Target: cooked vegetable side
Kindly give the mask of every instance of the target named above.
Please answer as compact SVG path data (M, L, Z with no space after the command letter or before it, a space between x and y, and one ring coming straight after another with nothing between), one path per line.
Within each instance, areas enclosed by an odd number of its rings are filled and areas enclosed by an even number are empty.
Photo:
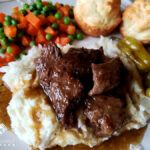
M55 5L52 2L37 0L33 3L29 5L30 4L23 4L22 9L19 10L19 7L17 7L13 8L13 12L11 15L7 15L1 12L0 15L0 53L5 55L5 57L7 57L7 53L11 54L12 59L8 60L15 60L18 58L22 58L18 56L22 51L29 48L30 47L40 44L46 44L52 41L57 44L64 46L69 43L72 43L75 39L77 40L81 40L83 39L83 35L76 26L75 24L74 26L73 6L59 4L58 1ZM2 63L3 65L7 65L6 59L2 59ZM14 47L12 49L12 45L17 45Z

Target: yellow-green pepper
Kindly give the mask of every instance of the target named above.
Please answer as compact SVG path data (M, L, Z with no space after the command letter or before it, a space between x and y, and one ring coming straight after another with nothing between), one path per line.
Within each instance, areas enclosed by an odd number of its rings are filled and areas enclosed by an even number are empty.
M150 97L150 88L147 88L146 91L146 93L145 93L147 97Z
M137 67L140 71L145 72L150 71L150 55L146 50L140 41L137 40L133 38L129 37L126 37L118 41L118 45L117 43L119 49L125 53L128 57L133 60Z
M146 75L144 77L144 82L146 86L146 87L150 87L150 72L146 73Z

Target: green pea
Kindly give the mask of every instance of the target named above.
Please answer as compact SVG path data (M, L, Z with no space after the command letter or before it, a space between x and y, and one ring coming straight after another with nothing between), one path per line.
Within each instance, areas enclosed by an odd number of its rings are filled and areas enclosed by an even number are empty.
M38 10L42 10L43 7L42 2L38 2L37 1L36 6Z
M18 24L17 20L12 19L11 22L12 27L13 26L17 26L17 22Z
M22 37L24 33L22 29L18 29L17 33L17 37Z
M81 33L77 33L76 36L77 41L78 40L82 40L83 38L83 34Z
M9 47L9 41L5 38L3 38L1 42L2 44L3 45L7 47L8 45Z
M25 9L21 9L20 12L25 16L27 13Z
M5 38L5 34L2 32L0 32L0 39L1 39Z
M12 18L10 17L12 16L5 16L4 20L5 18L5 21L9 21L10 22Z
M4 24L0 23L0 28L4 26L2 25Z
M42 10L41 13L43 16L47 16L47 13L46 12Z
M5 31L4 30L3 28L0 28L0 33Z
M67 25L71 23L71 19L70 18L65 16L64 19L64 23L67 24Z
M58 29L58 24L56 23L54 23L50 26L54 29Z
M45 12L47 12L49 10L49 6L45 6L41 9Z
M70 40L70 42L73 42L74 38L74 35L68 35L68 37Z
M31 41L30 44L31 48L32 47L36 45L36 42L35 41Z
M50 34L46 34L46 38L49 42L52 38L52 35Z
M11 42L13 42L17 39L9 37L8 40Z
M29 8L29 6L26 2L24 5L23 3L23 9L25 9L25 10Z
M36 10L32 12L34 13L33 14L37 16L41 13L37 10Z
M13 51L11 47L9 45L6 50L8 53L12 53Z
M75 8L73 7L75 6L70 6L71 9Z
M5 21L4 24L4 26L10 26L11 24L11 22L9 21Z
M62 18L62 13L58 12L56 13L55 13L54 17L59 20L60 19Z
M5 50L3 48L0 48L0 53L3 53L1 54L5 53Z
M24 56L28 54L26 52L22 52L19 54L19 58L22 59L23 57Z
M43 1L39 0L36 0L36 3L39 3L37 2L41 3Z
M31 11L34 11L36 8L37 7L35 3L34 3L30 5L29 8Z

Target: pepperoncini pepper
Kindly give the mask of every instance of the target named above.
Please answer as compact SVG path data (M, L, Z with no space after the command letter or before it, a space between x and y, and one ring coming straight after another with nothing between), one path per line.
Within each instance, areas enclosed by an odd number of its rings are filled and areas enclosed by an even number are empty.
M145 93L146 95L146 96L150 97L150 72L146 73L146 75L144 77L144 82L146 86L146 88L147 88Z
M146 73L146 75L144 77L144 82L146 86L146 87L150 87L150 72Z
M119 49L126 54L129 58L133 60L139 70L143 72L147 72L150 71L150 55L146 50L140 41L137 40L133 38L129 37L126 37L118 41L118 45L117 43Z

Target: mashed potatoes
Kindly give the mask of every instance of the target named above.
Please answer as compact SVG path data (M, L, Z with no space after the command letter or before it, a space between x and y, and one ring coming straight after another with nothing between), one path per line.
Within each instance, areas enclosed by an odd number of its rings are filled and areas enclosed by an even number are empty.
M34 58L38 57L42 48L41 46L37 47L34 47L30 50L28 55L23 57L23 59L15 62L10 63L9 65L0 69L1 72L5 72L7 73L3 76L3 80L14 94L7 108L7 110L11 120L11 126L14 133L22 140L27 144L33 147L41 149L52 147L58 145L63 147L67 145L74 145L82 143L91 147L99 144L111 137L103 138L99 138L94 135L90 128L85 125L85 119L81 112L79 112L78 125L78 129L73 128L69 130L65 130L64 127L60 126L56 119L56 116L46 96L43 92L38 83L37 75L35 71ZM101 37L102 38L94 43L93 48L98 48L103 45L105 55L112 57L120 56L120 58L125 66L129 71L132 75L132 81L131 79L129 90L130 92L126 94L127 101L128 111L131 116L131 120L126 126L114 133L115 136L126 130L129 130L134 128L137 129L146 125L147 121L150 117L150 99L145 96L143 90L140 77L133 62L126 57L116 46L110 39ZM70 46L68 46L61 48L63 53L67 52ZM84 47L88 48L88 44Z

